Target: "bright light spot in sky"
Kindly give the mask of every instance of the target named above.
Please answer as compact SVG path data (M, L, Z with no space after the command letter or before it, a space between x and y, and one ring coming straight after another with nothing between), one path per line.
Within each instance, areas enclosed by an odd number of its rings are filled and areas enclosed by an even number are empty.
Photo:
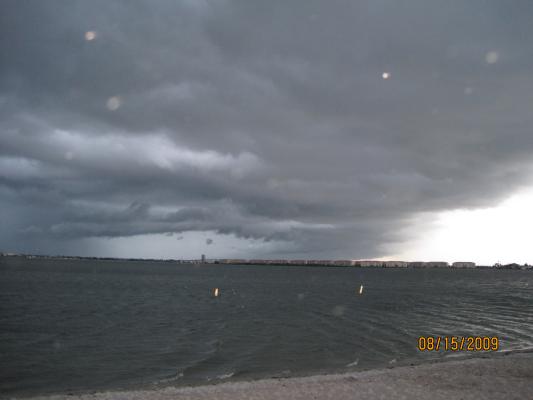
M533 264L533 247L531 239L531 226L533 226L533 189L511 197L496 207L472 210L458 210L443 212L437 215L434 228L425 233L423 238L410 244L412 251L406 252L400 256L409 260L419 259L424 260L435 259L452 262L457 261L472 261L482 265L492 265L497 262L506 263Z
M114 111L118 109L121 106L122 102L120 98L121 97L115 96L108 98L106 105L109 110Z
M499 53L495 51L490 51L486 53L485 58L485 59L488 64L492 64L496 63L499 59Z
M84 36L85 36L85 40L90 41L94 40L95 39L97 35L95 31L87 31Z
M390 78L390 73L388 72L383 72L382 74L382 78L385 79L385 80Z

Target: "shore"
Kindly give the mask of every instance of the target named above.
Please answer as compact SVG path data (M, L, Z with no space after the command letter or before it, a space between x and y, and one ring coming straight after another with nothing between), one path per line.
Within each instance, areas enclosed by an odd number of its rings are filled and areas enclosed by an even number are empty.
M269 379L246 382L232 382L196 387L168 387L152 390L112 391L78 395L58 395L32 398L44 400L139 400L152 399L157 400L184 399L191 400L216 399L220 400L259 399L306 399L366 400L381 399L427 399L432 400L447 399L533 399L533 352L525 353L499 354L492 357L453 361L342 374L280 379Z

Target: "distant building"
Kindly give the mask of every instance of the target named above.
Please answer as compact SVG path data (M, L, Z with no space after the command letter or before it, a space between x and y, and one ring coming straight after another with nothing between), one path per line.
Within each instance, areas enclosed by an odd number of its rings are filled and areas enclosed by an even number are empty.
M476 264L472 262L454 262L451 266L448 262L440 261L433 261L427 262L417 261L411 262L390 260L392 261L372 260L321 260L311 259L307 260L301 259L219 259L210 261L221 264L260 265L283 265L336 266L341 266L393 268L451 268L476 268ZM507 268L517 268L518 264L511 264L505 266L497 265L494 267ZM201 256L201 263L208 263L204 255ZM197 263L197 260L188 261L184 260L180 262L192 262ZM532 268L528 266L518 266L521 268Z
M416 268L422 268L424 267L426 263L418 261L414 261L416 262L410 262L408 263L409 267Z
M307 260L289 260L289 264L294 265L305 265L307 264Z
M449 264L446 262L436 261L432 261L430 262L426 262L424 266L427 267L433 268L435 267L442 268L449 267Z
M288 260L280 259L270 259L266 260L262 260L264 261L260 264L273 265L288 265L289 263L289 261Z
M223 264L245 264L247 260L239 259L222 259L218 261Z
M338 266L351 266L353 265L353 261L351 260L336 260L332 262L333 265Z
M371 267L382 266L383 262L382 261L370 260L354 260L354 266L367 267Z
M201 262L204 263L205 263L206 259L205 254L202 254L201 257Z
M475 268L476 266L477 265L473 262L454 262L452 265L453 268Z
M404 261L384 261L383 263L385 267L391 268L392 267L408 267L409 263Z

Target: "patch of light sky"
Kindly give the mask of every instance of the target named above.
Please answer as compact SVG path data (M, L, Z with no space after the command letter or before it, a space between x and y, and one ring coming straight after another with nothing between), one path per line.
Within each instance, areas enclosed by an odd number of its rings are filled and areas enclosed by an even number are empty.
M496 263L533 263L533 246L531 240L531 226L533 226L533 188L515 194L495 207L479 209L460 209L438 213L430 216L422 216L411 229L421 231L423 221L433 220L430 224L429 230L423 229L425 233L415 240L401 245L396 245L389 247L395 254L386 259L397 259L431 261L473 261L480 265L492 265Z
M264 241L260 239L246 239L238 238L232 235L220 235L213 231L202 232L198 231L191 231L182 233L164 234L152 234L110 238L92 238L82 239L85 248L90 249L95 247L100 248L103 255L108 257L131 258L178 259L200 259L203 253L208 258L243 258L243 254L254 254L256 258L260 258L276 249L290 249L290 244L277 241Z

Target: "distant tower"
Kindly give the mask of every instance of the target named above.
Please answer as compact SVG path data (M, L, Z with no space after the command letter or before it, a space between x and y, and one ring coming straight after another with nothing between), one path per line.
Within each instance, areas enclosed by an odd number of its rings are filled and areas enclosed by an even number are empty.
M202 254L201 257L201 262L204 263L205 263L206 259L205 258L205 254Z

